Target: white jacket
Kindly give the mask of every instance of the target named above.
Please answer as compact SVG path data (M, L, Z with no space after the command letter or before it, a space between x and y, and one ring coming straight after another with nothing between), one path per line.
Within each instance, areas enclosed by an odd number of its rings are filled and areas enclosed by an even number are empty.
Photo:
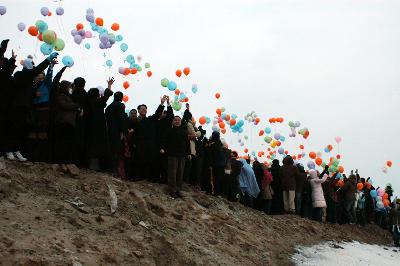
M201 132L199 131L196 132L194 129L194 126L192 122L190 121L188 121L187 126L188 130L188 134L191 135L195 135L197 138L201 136ZM195 140L190 140L190 147L191 155L196 156L196 145Z
M323 208L327 207L325 200L323 191L321 183L325 182L328 177L327 173L320 179L318 176L317 172L315 170L311 170L310 173L311 180L310 181L311 186L312 190L312 206L315 208Z

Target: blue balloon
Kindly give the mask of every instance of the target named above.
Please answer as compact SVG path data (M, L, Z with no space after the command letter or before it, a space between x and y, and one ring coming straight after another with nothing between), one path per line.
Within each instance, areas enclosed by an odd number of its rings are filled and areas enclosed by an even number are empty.
M173 81L169 81L167 86L170 91L173 91L177 88L177 84Z
M134 56L133 55L129 55L126 57L126 61L131 64L134 64L135 62Z
M285 141L285 137L284 136L280 136L280 141L283 142Z
M85 46L85 48L89 50L91 47L90 43L86 43Z
M267 127L266 127L264 131L266 134L270 134L272 132L271 128Z
M244 131L242 127L240 127L239 132L239 133L243 133L243 131Z
M208 125L211 121L212 120L208 117L206 117L206 122Z
M244 121L243 120L239 120L237 123L238 127L240 128L244 125Z
M308 161L307 166L309 169L315 169L315 163L312 161Z
M45 43L44 43L40 46L40 50L43 54L44 55L50 55L52 52L54 47L52 45Z
M256 154L253 150L252 155L253 156L257 155Z
M121 42L123 40L123 36L121 35L117 35L115 38L115 39L117 42Z
M222 112L221 117L224 121L226 119L226 115L227 114L223 113Z
M279 155L280 154L284 154L284 148L282 147L281 146L278 150Z
M69 67L72 67L74 65L74 61L71 56L65 56L62 58L62 62L65 66Z
M372 198L376 198L377 196L377 191L376 190L372 190L371 189L370 194Z
M45 22L41 20L38 20L35 24L35 25L40 33L43 33L44 31L48 30L48 24Z
M112 61L111 60L107 60L106 63L106 64L108 67L112 67Z
M126 43L122 43L120 46L121 51L126 52L128 49L128 45Z
M233 114L231 115L232 119L236 119L238 116L235 114Z

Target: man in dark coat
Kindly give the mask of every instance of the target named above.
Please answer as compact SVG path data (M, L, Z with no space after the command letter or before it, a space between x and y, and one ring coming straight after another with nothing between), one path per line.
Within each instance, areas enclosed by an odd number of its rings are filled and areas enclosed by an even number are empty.
M344 201L344 208L345 214L350 224L352 224L356 223L356 211L355 207L356 199L356 184L357 186L356 180L356 176L352 174L346 182L342 189L343 193Z
M295 200L296 215L301 215L302 207L302 196L304 188L305 183L307 179L307 175L303 166L299 164L297 166L299 173L296 177L296 181Z
M76 119L75 135L74 154L75 162L78 166L82 167L86 167L86 151L85 153L87 136L86 131L87 122L86 120L87 116L86 115L88 103L88 96L85 87L86 82L84 78L79 77L74 80L73 87L73 91L71 97L74 102L78 104L79 107Z
M113 95L111 88L114 82L114 78L110 78L107 82L109 87L104 91L104 95L100 96L99 90L95 88L90 89L88 93L88 103L86 115L87 123L86 131L87 135L86 148L87 157L89 160L89 168L95 170L107 170L104 166L105 159L109 154L109 144L106 120L104 110L106 108L108 99Z
M222 143L220 139L220 133L215 131L214 131L210 139L206 145L206 154L211 172L211 191L213 195L222 195L222 184L225 173L224 169L225 167L225 157L223 151L223 147Z
M283 199L282 186L281 179L279 174L280 168L279 160L275 159L274 159L270 168L270 171L273 177L273 181L271 182L271 186L274 192L272 202L272 209L271 213L274 214L282 214L283 210Z
M135 166L135 170L137 174L140 179L147 179L153 181L157 181L157 170L156 172L157 157L159 153L157 142L157 124L160 117L164 109L164 104L167 100L167 96L163 96L161 99L161 103L158 107L154 115L150 116L147 116L147 106L143 104L138 106L139 117L138 121L135 126L136 152Z
M283 165L280 169L280 174L282 185L283 195L284 209L286 213L295 213L295 204L294 200L295 198L296 180L298 177L299 173L297 168L294 164L293 158L289 155L283 159Z
M118 162L122 151L123 145L122 140L123 140L127 117L125 111L125 106L122 102L123 98L123 94L120 92L116 92L114 95L114 100L106 109L105 113L107 121L108 127L108 132L111 154L111 169L114 173L118 173Z
M36 76L47 68L52 60L57 58L58 53L54 52L36 67L34 65L32 58L25 59L23 63L23 69L14 74L14 82L13 95L11 101L10 111L8 117L10 122L9 127L10 132L8 142L10 146L10 150L6 153L6 157L11 160L27 161L27 159L22 156L20 152L23 147L26 132L27 132L29 114L32 106L32 89L33 81Z

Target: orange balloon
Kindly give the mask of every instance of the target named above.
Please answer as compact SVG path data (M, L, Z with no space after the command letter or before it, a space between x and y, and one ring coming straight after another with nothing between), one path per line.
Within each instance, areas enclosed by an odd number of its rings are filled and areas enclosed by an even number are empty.
M123 82L123 85L124 89L128 89L130 85L128 81L124 81L126 82Z
M281 146L281 142L280 141L276 141L276 144L278 147Z
M318 158L315 159L315 162L319 167L322 163L322 159L318 157Z
M388 194L386 193L384 193L382 197L384 199L388 199Z
M390 201L388 199L384 199L383 202L384 206L387 207L390 205Z
M96 25L101 26L105 25L104 24L104 20L102 18L98 17L98 19L97 17L95 21Z
M52 12L50 10L47 15L48 16L52 16Z
M340 173L344 173L344 167L343 166L339 166L338 169L338 170Z
M204 125L206 122L207 121L205 117L203 116L199 118L199 123L202 125Z
M30 26L28 29L28 33L32 36L37 36L38 34L38 28L37 30L36 26Z
M225 128L225 123L224 122L221 122L220 121L219 126L221 129Z
M300 145L299 147L300 149L304 149L304 145Z
M147 71L147 76L150 77L152 76L152 71Z
M228 121L230 120L230 115L227 114L225 117L225 120Z
M130 71L131 74L136 74L137 73L137 69L136 68L132 68Z
M316 157L316 153L315 152L311 152L310 151L309 156L311 159L315 159Z
M130 74L131 72L132 71L128 68L125 68L124 70L124 74L125 76Z
M248 149L246 147L244 150L244 153L248 153Z
M219 99L220 97L220 93L216 93L215 96L215 98Z
M234 126L236 124L236 120L235 119L231 119L230 122L230 126Z
M386 161L388 162L386 163L388 167L391 167L392 165L392 161L388 160L390 161Z
M114 31L118 31L120 27L121 26L117 23L113 23L111 26L111 29Z
M81 23L78 23L76 26L76 28L78 31L83 29L84 27L85 26Z
M221 129L222 134L225 134L226 133L226 129L224 128Z
M260 130L259 132L259 136L265 135L264 134L264 130Z
M126 103L129 99L130 98L126 95L123 96L123 101Z
M362 190L364 186L363 183L357 183L357 188L360 192Z
M260 122L260 118L258 116L255 120L256 123L259 123Z
M189 67L185 67L183 70L183 73L187 76L188 76L190 72L190 68Z
M343 180L339 180L337 183L339 187L343 187L344 185L344 181Z
M270 118L269 122L271 123L275 123L276 122L276 118Z
M180 94L180 90L178 89L175 90L175 95L179 95Z
M185 97L184 102L189 102L189 98L187 97Z
M218 108L217 110L216 108L216 114L217 112L218 116L221 116L222 112L222 110Z
M182 73L182 71L178 69L178 71L177 69L175 73L177 77L181 77Z

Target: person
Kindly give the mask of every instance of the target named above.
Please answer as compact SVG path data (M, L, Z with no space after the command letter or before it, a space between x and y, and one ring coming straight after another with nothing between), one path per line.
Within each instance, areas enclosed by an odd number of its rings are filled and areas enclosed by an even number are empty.
M225 157L223 151L223 146L220 137L220 133L215 130L212 134L210 139L206 145L208 163L211 175L211 191L212 195L222 195L222 185L224 174L225 161Z
M322 186L321 184L325 182L327 180L328 176L328 166L326 166L323 172L318 176L318 175L317 171L313 169L309 171L311 188L312 188L312 196L313 216L313 220L317 221L322 222L323 210L323 208L326 208L326 204L323 191Z
M400 198L395 198L394 202L393 200L391 211L392 225L391 232L392 230L394 244L396 247L400 247Z
M232 152L229 148L228 145L224 139L222 139L223 148L224 164L224 174L222 180L222 185L221 194L224 198L228 199L229 195L230 185L230 176L232 169L231 160L231 156Z
M262 182L264 178L264 171L263 167L256 157L255 159L252 166L252 167L256 177L257 183L259 187L260 191L262 191ZM260 193L259 196L259 198L257 198L255 203L256 209L263 211L264 199L260 196L262 196L262 193Z
M271 183L271 187L274 192L271 209L271 214L282 214L283 210L283 194L282 187L281 178L279 174L280 168L279 160L278 159L274 159L270 168L270 171L273 177L273 181Z
M336 178L338 174L339 173L335 173L331 176L333 177L328 177L328 179L326 183L327 191L326 204L327 202L327 221L332 224L336 224L338 221L338 211L340 203L339 198L340 198L339 191L340 187L338 185L339 178Z
M6 154L7 159L12 160L18 160L22 162L28 161L20 152L23 147L28 124L27 123L32 103L32 86L34 78L48 67L51 61L57 58L58 53L54 52L43 61L39 65L35 67L32 58L26 58L23 62L23 69L14 74L14 84L12 101L10 108L9 117L10 124L9 125L11 131L9 135L10 139L8 141L10 146L10 150Z
M366 203L366 198L363 189L357 191L356 196L357 201L356 202L356 215L358 223L363 226L366 224L366 209L365 211Z
M137 111L136 109L131 109L129 113L129 116L126 123L127 125L127 131L126 135L128 147L129 147L130 156L131 157L126 160L125 166L127 177L130 180L134 180L136 176L135 167L133 167L135 156L136 158L136 140L135 127L138 120Z
M196 156L196 144L195 142L196 138L200 137L201 133L202 132L196 131L195 132L195 128L194 123L192 119L193 118L191 113L189 110L189 104L186 104L186 109L184 112L183 118L183 122L187 125L189 141L190 145L190 155L187 159L185 165L184 177L184 181L188 183L192 183L190 179L192 167L192 161Z
M165 94L161 99L161 102L156 111L153 115L147 117L147 106L144 104L139 105L137 109L139 113L139 118L135 126L136 149L135 170L139 178L143 179L147 179L151 181L157 181L157 169L155 166L157 163L157 159L159 152L157 142L157 124L158 120L161 116L164 109L164 105L168 98Z
M355 208L356 198L356 176L352 174L351 174L342 189L343 190L344 200L344 208L345 214L350 224L355 224L356 222L356 212Z
M304 188L304 184L305 184L307 177L307 175L304 168L301 164L297 164L297 166L299 174L297 176L296 174L296 179L295 202L296 213L297 215L301 215L302 209L302 196Z
M110 170L116 175L120 174L119 169L118 163L123 149L123 140L126 124L126 120L125 105L126 104L122 103L123 97L123 92L115 92L113 101L106 109L105 114L108 127L108 140L110 144L110 157L111 163Z
M182 120L178 115L173 118L172 126L166 133L166 137L162 146L163 150L164 150L168 157L168 179L169 195L174 198L180 198L183 196L181 192L183 183L183 175L185 164L185 160L187 156L190 156L190 150L187 127L184 125L182 125Z
M87 134L86 149L86 156L88 160L88 168L94 170L100 170L102 165L104 165L109 152L109 144L106 119L104 111L107 105L108 100L113 94L111 89L114 82L114 78L109 78L107 81L108 86L101 97L98 88L91 88L88 92L88 103L86 109L86 121L87 125L86 130ZM104 166L102 170L106 170Z
M231 167L231 172L229 176L229 185L228 200L233 201L235 202L240 200L241 191L240 186L240 174L242 170L243 166L242 162L238 160L238 154L236 151L232 151L231 154L231 159L230 163Z
M294 203L296 184L296 179L299 173L298 174L298 169L294 166L294 162L292 157L289 155L283 159L283 165L280 169L280 175L282 182L284 209L286 213L295 213L295 201Z
M77 165L81 167L87 166L86 152L85 152L87 136L86 131L86 115L88 103L88 95L85 89L86 82L84 78L79 77L74 80L72 88L72 93L71 97L73 101L79 105L76 120L75 132L74 151L74 160Z
M204 152L204 138L206 134L206 131L202 129L201 125L198 129L194 128L199 132L200 132L200 137L197 138L195 142L196 156L192 161L192 168L191 177L192 183L195 187L198 190L202 189L201 188L203 172Z
M129 113L129 119L134 121L135 120L136 120L138 116L137 114L137 110L135 109L131 109Z
M267 215L271 214L271 208L273 195L274 193L271 187L271 182L273 181L273 177L266 165L262 165L264 171L262 183L262 198L262 209Z
M161 144L165 138L165 134L170 127L171 127L172 121L174 117L173 110L168 96L166 96L167 110L162 112L161 116L157 122L157 143L159 152L157 156L157 173L155 176L156 180L154 181L166 184L168 183L168 174L167 170L168 166L168 159L165 153L161 148Z
M252 168L243 157L242 159L241 157L240 161L243 165L241 172L239 176L240 186L242 193L242 203L246 206L253 208L254 208L254 201L258 196L260 192L254 172Z

